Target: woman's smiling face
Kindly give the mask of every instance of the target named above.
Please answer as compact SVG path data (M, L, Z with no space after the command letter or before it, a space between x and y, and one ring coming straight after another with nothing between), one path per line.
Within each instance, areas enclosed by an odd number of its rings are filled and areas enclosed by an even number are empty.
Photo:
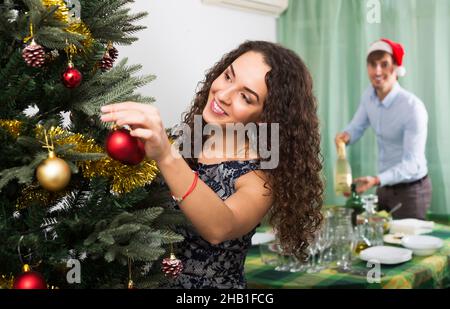
M240 56L212 83L209 94L208 101L203 111L203 118L206 123L219 125L223 126L227 123L240 123L245 124L259 121L263 110L264 104L268 91L265 79L267 74L271 69L265 62L261 53L250 51Z

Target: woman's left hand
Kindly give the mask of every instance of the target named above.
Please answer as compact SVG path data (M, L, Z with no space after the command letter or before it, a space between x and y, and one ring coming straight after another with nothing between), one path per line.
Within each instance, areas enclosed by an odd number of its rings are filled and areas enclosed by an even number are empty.
M129 125L131 130L130 135L140 138L144 142L145 146L146 157L159 162L169 155L171 150L171 145L164 128L158 109L151 105L133 102L123 102L104 106L101 108L102 114L100 119L104 122L114 122L119 126Z

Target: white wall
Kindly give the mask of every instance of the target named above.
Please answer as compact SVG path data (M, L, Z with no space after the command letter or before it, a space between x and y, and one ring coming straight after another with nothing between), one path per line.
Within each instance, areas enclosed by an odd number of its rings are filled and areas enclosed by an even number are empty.
M142 74L153 74L157 76L156 80L138 91L142 94L155 97L156 101L155 106L159 108L163 119L164 125L168 127L180 122L182 114L190 104L193 98L198 81L203 80L205 71L211 67L220 59L222 55L231 50L247 39L258 40L276 41L276 18L203 4L201 0L137 0L131 7L134 12L145 11L150 12L146 19L141 20L140 24L147 26L146 30L138 32L139 41L130 46L118 46L120 58L129 57L129 63L143 64Z

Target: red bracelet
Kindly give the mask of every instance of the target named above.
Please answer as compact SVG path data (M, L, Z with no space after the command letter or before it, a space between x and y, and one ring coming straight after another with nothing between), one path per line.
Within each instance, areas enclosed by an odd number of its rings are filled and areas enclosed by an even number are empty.
M175 197L173 194L172 197L177 203L181 203L185 198L192 193L195 188L199 177L198 172L194 171L193 170L194 175L194 179L193 182L190 187L185 194L181 197Z

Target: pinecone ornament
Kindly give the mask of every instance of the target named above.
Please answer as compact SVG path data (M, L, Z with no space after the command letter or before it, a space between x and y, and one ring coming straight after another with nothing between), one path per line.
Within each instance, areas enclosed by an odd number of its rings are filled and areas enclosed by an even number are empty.
M110 70L113 67L114 59L112 59L108 53L105 53L105 54L101 60L100 61L100 66L101 70L105 72L106 71Z
M109 56L114 60L116 60L118 57L119 53L117 49L111 45L108 49Z
M103 57L100 61L99 65L102 71L107 71L111 69L115 61L118 57L118 50L114 47L113 47L112 43L109 43L107 47L106 51Z
M163 259L162 264L162 270L166 276L170 276L174 279L176 279L183 270L183 264L181 260L177 259L173 252L171 253L169 258L167 258Z
M32 40L31 44L24 48L22 52L22 56L28 66L38 68L42 67L45 62L45 51L43 47L35 42L36 41Z

